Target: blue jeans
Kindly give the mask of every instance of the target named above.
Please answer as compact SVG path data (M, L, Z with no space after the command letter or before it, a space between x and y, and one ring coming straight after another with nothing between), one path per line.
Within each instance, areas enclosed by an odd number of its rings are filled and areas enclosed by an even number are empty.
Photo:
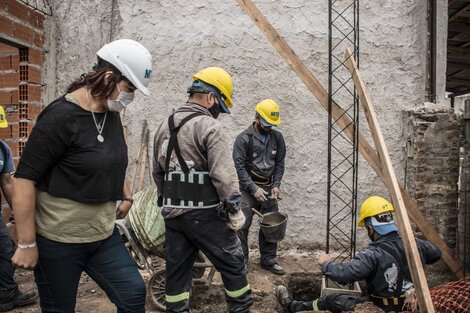
M113 233L109 238L95 242L75 244L71 243L63 243L50 240L37 234L37 242L39 253L39 260L35 270L35 277L40 299L40 305L43 313L69 313L74 311L78 286L82 272L86 272L106 293L109 298L118 308L117 312L128 312L136 313L145 312L146 286L122 241L122 240L116 227Z
M5 224L0 209L0 302L3 294L9 294L10 291L17 291L17 283L13 280L14 272L14 268L11 261L14 251L14 244L10 237L7 229Z

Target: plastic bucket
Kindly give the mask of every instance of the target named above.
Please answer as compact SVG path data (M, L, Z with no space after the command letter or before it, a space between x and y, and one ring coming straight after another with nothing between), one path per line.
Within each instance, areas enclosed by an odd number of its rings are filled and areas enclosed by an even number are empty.
M275 243L283 240L285 236L287 224L288 216L287 214L278 212L270 212L272 213L267 213L263 215L263 217L258 220L261 229L266 238L267 242Z

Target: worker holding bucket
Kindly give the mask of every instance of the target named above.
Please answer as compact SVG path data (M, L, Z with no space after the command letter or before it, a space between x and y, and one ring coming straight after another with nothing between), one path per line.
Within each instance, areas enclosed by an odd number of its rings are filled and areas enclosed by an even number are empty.
M280 186L284 171L284 161L286 153L285 141L282 134L273 128L281 123L279 106L274 100L264 99L256 105L255 121L244 131L238 135L234 143L233 156L240 184L242 196L242 202L241 207L246 217L245 225L237 232L241 241L246 263L248 262L248 236L254 213L252 207L264 216L260 221L259 243L261 258L261 267L268 270L277 275L284 275L284 269L276 262L277 252L277 242L284 238L287 220L287 215L278 213L278 206L277 202L280 198Z

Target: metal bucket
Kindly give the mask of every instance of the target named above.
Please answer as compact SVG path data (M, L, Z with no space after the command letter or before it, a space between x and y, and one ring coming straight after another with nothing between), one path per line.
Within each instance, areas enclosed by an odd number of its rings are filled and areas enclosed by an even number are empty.
M288 216L287 214L278 212L273 212L269 213L263 214L263 218L260 218L258 221L260 228L265 236L267 242L275 243L283 240L285 236L287 224Z

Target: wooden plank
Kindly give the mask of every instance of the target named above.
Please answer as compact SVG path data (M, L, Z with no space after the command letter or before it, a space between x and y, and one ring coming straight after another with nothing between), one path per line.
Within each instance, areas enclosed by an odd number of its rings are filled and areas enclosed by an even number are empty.
M390 157L375 111L374 107L354 58L351 52L347 48L345 57L363 108L382 166L384 173L389 178L388 190L392 198L395 209L395 215L397 218L397 223L404 246L405 252L407 258L419 305L420 312L435 312L432 301L416 242L408 216L406 208Z
M129 187L131 193L134 194L134 189L138 168L139 162L141 162L144 145L146 134L148 130L148 125L147 120L144 120L144 123L142 128L141 135L140 143L137 154L133 162L133 168L130 182Z
M235 0L249 17L250 17L278 52L286 61L291 67L306 86L316 98L325 110L328 110L328 97L326 89L322 86L313 74L300 59L282 37L276 31L265 17L250 0ZM458 278L463 278L463 269L461 264L453 252L449 248L436 230L432 226L418 209L415 201L402 189L402 195L411 218L418 228L428 240L432 242L439 247L444 261ZM385 184L388 183L382 171L382 168L377 154L362 134L359 134L358 143L360 153ZM341 108L336 103L332 103L332 113L333 117L338 123L350 140L353 140L354 134L352 126L352 122Z
M146 129L145 137L144 139L143 152L141 164L139 182L137 190L137 192L143 190L143 187L145 179L145 171L147 162L149 157L148 154L149 135L149 131L147 127Z

